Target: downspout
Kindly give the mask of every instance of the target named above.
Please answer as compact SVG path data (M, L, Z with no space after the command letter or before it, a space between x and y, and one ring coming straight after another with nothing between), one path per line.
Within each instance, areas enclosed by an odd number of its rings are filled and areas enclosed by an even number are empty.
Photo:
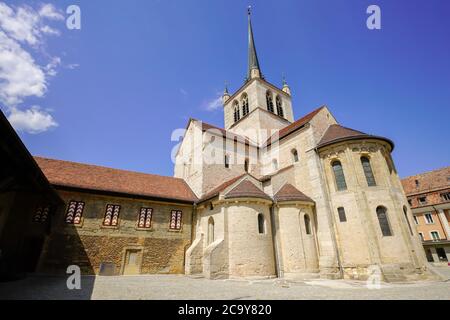
M326 201L329 211L328 210L329 219L331 223L333 232L332 233L335 245L335 249L337 258L338 266L341 279L342 278L344 278L344 272L342 264L340 251L338 245L338 241L336 236L337 230L335 224L334 218L332 213L332 209L330 205L330 201L328 189L328 186L326 186L326 191L328 192L325 192ZM317 147L314 149L319 159L320 174L323 182L326 183L326 180L323 175L324 171Z

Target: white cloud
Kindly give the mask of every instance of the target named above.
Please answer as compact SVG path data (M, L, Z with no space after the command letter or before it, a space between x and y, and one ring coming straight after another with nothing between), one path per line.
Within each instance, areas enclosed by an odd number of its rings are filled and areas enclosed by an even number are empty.
M214 111L222 107L223 106L222 101L222 97L221 95L212 100L205 103L205 109L208 111Z
M44 132L50 129L59 126L51 115L37 106L34 106L27 110L23 111L16 108L12 108L10 113L8 119L14 128L19 131L25 131L32 134L36 134Z
M39 65L33 55L42 54L42 50L36 50L42 48L47 36L61 34L58 30L48 25L48 21L59 21L64 20L64 16L52 4L43 4L38 11L27 5L15 6L9 6L0 1L0 101L10 113L9 118L15 129L35 133L40 133L58 125L49 112L41 110L38 106L27 109L19 109L19 105L28 97L43 97L48 90L48 78L56 75L58 67L62 64L60 57L50 57L45 53L44 58L49 60L47 64Z
M181 88L180 89L180 93L185 96L189 95L188 94L188 93L185 89Z

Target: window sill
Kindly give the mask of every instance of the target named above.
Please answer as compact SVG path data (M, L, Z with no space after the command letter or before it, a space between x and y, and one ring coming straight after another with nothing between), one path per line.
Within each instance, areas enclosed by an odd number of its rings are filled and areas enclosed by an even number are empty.
M101 227L99 228L104 229L113 229L111 230L119 229L119 226L109 226L101 225Z
M178 229L168 229L168 232L181 233L182 233L183 230L182 229L176 230Z

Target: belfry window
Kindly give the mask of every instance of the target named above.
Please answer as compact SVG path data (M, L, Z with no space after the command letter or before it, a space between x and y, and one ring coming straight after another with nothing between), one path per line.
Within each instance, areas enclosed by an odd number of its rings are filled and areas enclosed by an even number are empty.
M342 165L340 161L334 161L332 164L332 166L335 178L337 190L339 191L346 190L347 188L346 182L343 170Z
M305 230L306 234L309 235L311 234L311 223L309 215L305 214L304 216Z
M376 182L374 176L370 162L370 160L366 157L361 157L361 162L364 172L367 182L368 186L376 186Z
M282 104L282 100L280 96L278 94L276 97L276 101L277 113L280 117L284 117L284 112Z
M376 212L377 216L383 236L392 236L391 228L390 227L387 214L387 210L385 207L381 206L380 206L376 208Z
M292 149L291 154L292 152L292 157L294 162L298 162L299 160L298 151L296 149Z
M268 91L266 93L266 98L267 110L272 113L274 113L274 108L272 92Z
M248 98L247 94L244 93L242 97L242 116L245 117L249 112L249 105Z
M236 122L240 120L240 114L239 105L237 101L235 101L234 106L234 122Z
M78 201L70 201L67 211L65 220L67 224L72 224L77 225L81 224L82 217L85 204L84 202Z
M109 204L106 206L106 210L103 222L104 227L105 226L114 226L112 227L118 226L119 217L120 211L120 205L113 205Z

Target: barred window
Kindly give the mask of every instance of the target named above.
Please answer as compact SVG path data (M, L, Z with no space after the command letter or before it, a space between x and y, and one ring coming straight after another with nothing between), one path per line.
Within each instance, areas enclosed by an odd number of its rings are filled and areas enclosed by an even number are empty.
M153 209L151 208L141 208L140 210L138 222L138 227L141 228L151 228L152 220L152 215Z
M170 228L172 230L181 230L182 224L182 211L173 210L171 213Z
M120 205L113 205L109 204L106 206L106 210L103 222L104 227L105 226L118 226L119 217L120 211Z
M33 222L38 223L43 223L47 222L48 218L50 214L51 207L49 206L42 206L37 208L33 217Z
M376 210L377 215L382 233L383 236L392 236L392 234L387 215L387 210L385 207L381 206L378 206Z
M340 161L335 161L332 163L332 167L334 172L336 182L336 186L338 191L344 190L348 189L347 188L345 177L343 170L342 165Z
M376 186L376 182L374 176L370 162L370 160L366 157L361 157L361 162L364 172L367 182L368 186Z
M272 113L274 113L274 108L272 92L268 91L266 93L266 98L267 110Z
M345 209L343 207L339 207L338 209L338 213L340 222L345 222L347 221L346 216Z
M66 215L66 219L65 220L67 224L72 224L77 225L81 223L83 213L85 205L85 203L80 201L70 201Z
M278 94L276 97L276 101L277 113L280 117L284 117L284 112L283 110L281 97Z

